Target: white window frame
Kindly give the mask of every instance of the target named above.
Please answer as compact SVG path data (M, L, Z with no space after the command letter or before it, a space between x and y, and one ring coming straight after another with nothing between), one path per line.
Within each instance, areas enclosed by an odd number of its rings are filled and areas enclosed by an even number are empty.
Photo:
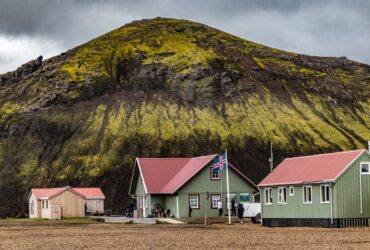
M190 194L189 197L189 204L192 209L199 209L200 207L200 195L198 194ZM197 205L195 206L192 205L192 198L193 198L196 197Z
M289 189L289 196L294 196L294 186L290 186Z
M370 173L370 162L360 162L360 174L363 175L369 175ZM362 170L362 166L363 164L367 164L368 166L368 171L367 172L363 172Z
M287 204L287 187L278 187L278 204ZM284 196L284 189L285 191L285 197ZM285 198L285 199L283 199L281 198Z
M308 186L303 186L303 204L312 204L313 198L312 186L310 185L306 185ZM306 201L305 192L306 188L307 189L309 188L311 192L311 201Z
M328 184L322 184L324 185L320 185L320 203L324 203L327 204L331 202L331 192L330 185ZM325 188L324 193L324 197L323 196L322 189ZM329 193L325 192L327 191L326 188L329 190ZM328 194L328 198L327 196ZM324 200L322 199L324 198Z
M144 201L143 200L143 196L138 196L138 204L139 202L138 207L139 209L143 209L143 205Z
M218 202L221 201L221 194L211 194L211 208L213 209L217 209L218 207ZM219 197L217 198L215 200L215 197Z
M144 204L145 208L149 208L149 196L144 196Z
M272 188L265 188L264 191L265 193L264 194L265 198L264 196L265 200L264 198L265 205L271 205L273 204L272 199Z

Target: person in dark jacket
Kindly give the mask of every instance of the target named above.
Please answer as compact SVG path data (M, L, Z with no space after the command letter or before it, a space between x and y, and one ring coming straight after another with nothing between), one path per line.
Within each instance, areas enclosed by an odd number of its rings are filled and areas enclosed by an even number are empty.
M240 219L240 223L243 223L243 219L244 209L243 204L239 203L238 206L237 211L238 209L238 218Z
M231 204L231 216L236 216L236 203L235 199L232 199Z
M128 217L132 218L133 216L133 212L135 209L135 203L134 205L133 201L130 201L129 205L128 206Z

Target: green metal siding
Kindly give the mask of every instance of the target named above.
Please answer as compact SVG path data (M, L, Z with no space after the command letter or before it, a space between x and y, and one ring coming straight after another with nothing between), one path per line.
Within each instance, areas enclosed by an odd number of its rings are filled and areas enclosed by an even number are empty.
M272 187L272 204L267 206L264 202L265 188L261 189L261 194L262 214L263 218L330 218L330 203L320 203L320 185L308 185L312 187L312 204L303 204L303 186L294 186L294 196L289 196L289 186L280 186L283 187L287 187L287 204L278 204L278 187Z
M170 209L172 216L173 214L176 218L177 207L176 202L176 195L167 195L166 197L165 195L164 203L164 207L162 208L166 209Z
M141 178L140 175L136 184L135 193L135 195L139 195L140 193L142 196L145 192L143 183Z
M209 201L208 205L207 216L218 216L218 209L211 209L211 194L221 194L221 182L222 184L222 194L221 196L223 205L224 213L227 213L226 204L226 196L227 192L226 179L226 170L222 170L221 180L211 180L210 177L210 166L205 168L199 173L181 189L178 193L179 197L180 217L188 217L189 207L189 194L200 194L200 209L192 209L192 217L204 217L205 213L206 201L206 197L207 191L209 194ZM231 194L235 193L237 196L236 198L238 202L240 199L240 193L249 193L251 202L253 198L253 193L259 191L247 182L230 168L229 169L229 178L230 192Z
M370 155L365 151L338 179L335 184L333 193L334 199L334 218L361 218L363 217L370 218L370 175L360 175L360 162L370 162ZM360 182L359 178L362 178L363 204L363 214L360 213Z
M162 207L163 205L165 202L165 200L166 196L162 195L150 195L151 199L151 205L153 205L157 203L161 205Z
M361 218L363 217L370 218L370 175L361 175L362 180L363 200L363 215L360 214L360 196L359 192L360 188L359 180L360 172L360 162L365 162L370 161L370 155L365 151L357 160L353 162L349 168L337 179L332 189L333 203L333 218ZM295 186L295 192L294 196L289 196L289 186L286 186L288 191L287 200L287 204L277 204L278 191L278 187L273 187L272 195L273 199L273 205L267 205L264 203L265 195L264 191L265 187L261 189L261 194L262 214L263 218L298 218L327 219L331 218L331 203L320 203L320 184L312 184L313 190L312 189L313 200L313 204L303 204L303 186Z

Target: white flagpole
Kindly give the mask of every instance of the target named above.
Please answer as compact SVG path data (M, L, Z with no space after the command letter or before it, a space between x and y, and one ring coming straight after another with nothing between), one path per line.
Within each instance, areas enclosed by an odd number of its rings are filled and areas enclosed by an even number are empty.
M225 151L226 165L227 187L227 194L228 200L227 198L228 202L227 204L228 208L228 216L229 222L227 223L231 224L231 209L230 194L229 185L229 181L228 168L229 170L227 155L227 148Z
M222 172L220 168L219 171L220 177L221 189L220 198L221 204L223 204L222 200L223 202L223 192L222 194L223 188L223 184L222 186L223 182L222 184L223 181L222 176Z

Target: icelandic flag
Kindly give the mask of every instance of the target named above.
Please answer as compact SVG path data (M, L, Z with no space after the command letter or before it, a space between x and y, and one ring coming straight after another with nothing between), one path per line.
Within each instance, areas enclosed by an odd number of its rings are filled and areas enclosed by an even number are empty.
M222 170L227 168L227 159L225 153L224 154L216 156L214 159L213 164L214 162L214 167L218 169Z

